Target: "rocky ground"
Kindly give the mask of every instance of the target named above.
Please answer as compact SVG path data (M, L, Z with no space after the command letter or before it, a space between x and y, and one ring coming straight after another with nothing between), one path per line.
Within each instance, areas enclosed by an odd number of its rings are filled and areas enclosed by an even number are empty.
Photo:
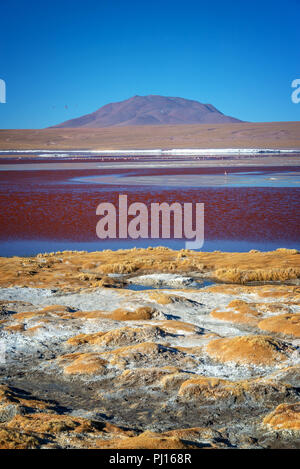
M283 249L269 253L250 252L242 254L178 252L163 248L156 249L93 253L68 252L39 255L34 258L0 258L0 448L266 448L300 448L300 256L297 251Z

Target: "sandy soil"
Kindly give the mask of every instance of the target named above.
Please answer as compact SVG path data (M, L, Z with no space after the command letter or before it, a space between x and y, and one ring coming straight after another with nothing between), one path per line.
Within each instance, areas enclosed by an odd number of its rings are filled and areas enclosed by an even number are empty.
M113 127L97 129L53 129L31 130L0 130L0 150L15 149L73 149L77 150L84 149L102 150L125 149L148 149L161 148L165 149L180 148L271 148L300 149L300 122L271 122L269 123L214 124L188 125L179 125Z

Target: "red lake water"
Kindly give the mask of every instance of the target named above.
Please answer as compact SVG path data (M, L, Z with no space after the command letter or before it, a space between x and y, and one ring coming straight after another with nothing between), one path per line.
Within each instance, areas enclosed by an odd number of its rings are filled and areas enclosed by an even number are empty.
M42 252L71 249L93 251L97 250L162 245L181 250L185 245L185 239L112 239L100 240L96 235L96 225L99 218L96 214L96 207L102 202L109 202L118 207L119 194L128 194L128 204L141 201L150 208L151 203L204 203L205 222L204 229L204 244L201 250L246 251L251 249L272 250L281 247L300 248L300 166L277 166L264 168L260 166L228 167L224 164L217 167L192 166L171 162L156 168L152 161L139 165L133 163L104 163L98 160L48 161L5 159L0 165L0 256L32 255Z

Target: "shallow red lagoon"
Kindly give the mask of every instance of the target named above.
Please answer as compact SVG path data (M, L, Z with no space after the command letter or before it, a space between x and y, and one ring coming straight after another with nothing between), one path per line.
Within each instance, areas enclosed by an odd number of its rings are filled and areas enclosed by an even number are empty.
M133 178L138 175L152 176L166 174L203 174L218 175L224 172L225 168L219 168L121 169L117 170L109 169L52 170L0 171L0 255L11 255L14 241L32 241L32 253L36 252L37 242L59 242L63 249L75 242L78 249L80 243L90 243L94 250L98 243L99 249L127 247L126 241L117 240L112 244L111 240L100 241L96 236L95 226L99 218L96 214L96 208L100 202L112 202L117 208L119 194L128 194L128 202L145 202L149 207L152 202L195 202L205 203L205 242L202 250L222 249L222 240L225 251L227 240L238 250L241 242L250 248L261 247L268 249L283 246L300 247L299 211L300 207L300 187L210 187L192 188L122 185L122 176L119 185L95 184L74 182L74 178L112 174L129 175ZM258 168L230 168L230 171L247 171L256 172ZM171 245L169 240L156 240L156 244ZM268 168L269 173L278 172L279 168ZM185 247L177 241L178 248ZM294 169L290 167L285 170L290 172ZM12 249L6 250L9 242ZM147 240L143 240L143 245L147 245ZM25 247L28 255L28 242ZM132 241L133 245L140 244ZM284 172L285 168L279 167Z

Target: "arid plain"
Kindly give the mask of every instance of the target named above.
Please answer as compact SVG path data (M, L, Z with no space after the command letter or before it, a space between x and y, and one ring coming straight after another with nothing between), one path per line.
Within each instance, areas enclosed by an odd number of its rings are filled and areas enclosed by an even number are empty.
M164 148L168 149L177 148L283 148L287 149L300 148L300 122L273 122L269 123L245 123L223 124L179 125L136 126L118 127L118 126L94 129L71 128L56 128L37 130L0 130L0 150L21 149L51 149L80 150L84 149L97 150L144 149Z

